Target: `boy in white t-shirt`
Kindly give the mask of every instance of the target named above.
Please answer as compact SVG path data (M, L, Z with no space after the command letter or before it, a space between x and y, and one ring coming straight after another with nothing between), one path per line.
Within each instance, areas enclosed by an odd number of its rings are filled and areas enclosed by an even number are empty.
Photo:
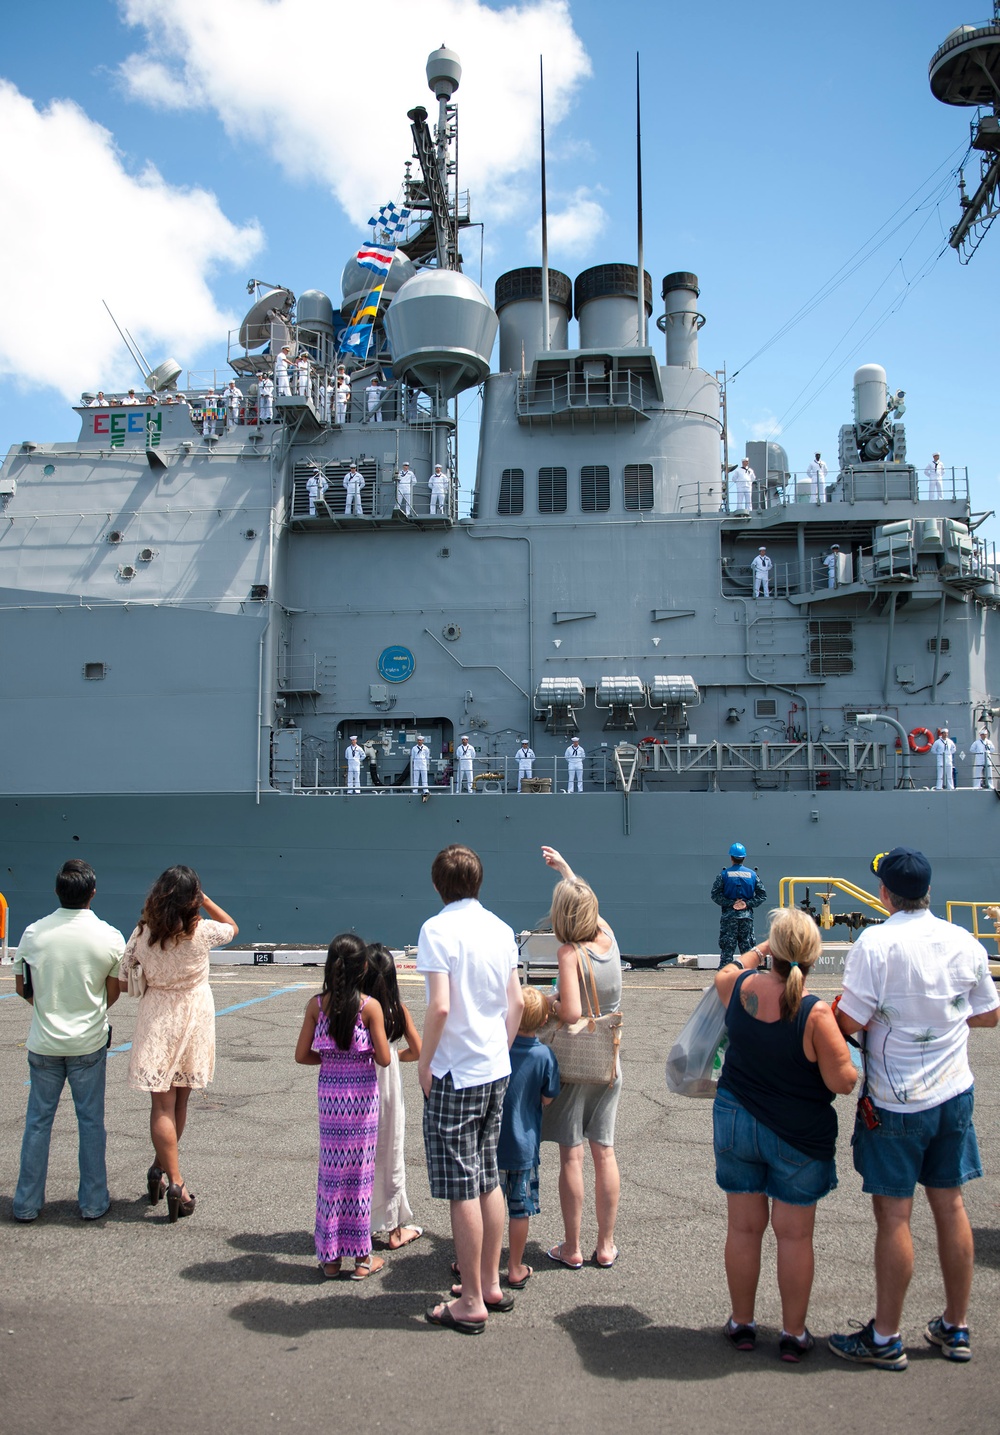
M509 1048L518 1030L523 1003L517 969L518 953L513 931L477 901L484 873L477 853L455 844L439 852L432 866L432 882L445 905L442 911L424 923L418 939L417 970L426 977L427 1005L418 1075L426 1099L423 1126L431 1195L448 1201L461 1284L454 1299L427 1310L427 1321L467 1334L482 1334L489 1312L510 1310L514 1298L501 1292L498 1275L505 1214L496 1156L504 1094L510 1073Z

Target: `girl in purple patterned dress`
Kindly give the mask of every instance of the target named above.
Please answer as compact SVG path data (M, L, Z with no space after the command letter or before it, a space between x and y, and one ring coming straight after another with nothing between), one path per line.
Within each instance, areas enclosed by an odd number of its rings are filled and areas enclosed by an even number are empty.
M381 1006L361 993L367 963L365 943L352 932L335 937L328 950L323 991L308 1002L294 1057L299 1064L320 1066L318 1089L320 1152L315 1235L317 1258L325 1276L339 1277L343 1257L354 1257L352 1279L361 1280L383 1269L384 1258L372 1254L370 1220L379 1108L376 1065L387 1067L391 1059Z

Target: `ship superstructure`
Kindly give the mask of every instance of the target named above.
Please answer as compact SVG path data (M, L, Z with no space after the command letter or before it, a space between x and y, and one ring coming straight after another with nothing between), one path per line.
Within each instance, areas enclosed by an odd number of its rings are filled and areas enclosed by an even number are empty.
M525 267L501 275L491 300L461 269L460 234L468 212L454 165L458 57L441 49L427 66L440 114L433 132L421 107L410 112L419 177L408 176L404 197L415 221L388 273L366 359L341 354L337 339L370 278L349 260L337 304L324 292L255 284L253 305L228 347L240 405L167 363L149 375L149 403L82 404L77 442L15 446L0 473L4 653L3 888L18 914L41 910L60 860L83 854L99 869L103 913L124 925L159 868L179 859L205 869L253 939L319 943L344 924L398 944L412 939L430 903L429 860L446 841L470 841L486 859L491 904L519 927L544 913L549 886L538 845L560 845L600 889L625 951L699 950L714 940L707 890L731 840L744 840L767 882L810 866L862 879L871 852L904 840L932 851L949 896L981 897L989 882L985 844L971 840L997 818L990 793L938 793L931 739L946 726L964 749L983 724L996 741L996 556L979 542L964 470L916 468L905 452L904 395L873 362L855 373L852 411L826 467L795 474L779 444L748 444L749 479L725 447L725 388L699 357L703 316L697 274L672 270L658 288L634 263L600 263L575 276ZM458 490L455 398L480 385L484 396L473 493ZM344 748L353 734L369 752L360 794L347 794ZM409 751L421 734L431 752L429 801L413 790ZM281 353L306 376L265 404L262 389ZM457 795L456 744L467 733L476 749L473 795ZM583 795L565 795L572 737L585 749ZM518 750L524 737L536 755L530 784L518 794ZM763 551L771 566L755 598L753 560ZM341 365L352 380L349 402L335 397ZM398 484L404 463L416 477L408 498Z

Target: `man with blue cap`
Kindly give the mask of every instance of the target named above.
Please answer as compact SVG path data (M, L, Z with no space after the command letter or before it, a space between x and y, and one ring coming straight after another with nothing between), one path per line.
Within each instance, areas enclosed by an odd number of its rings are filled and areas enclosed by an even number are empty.
M847 1361L895 1370L905 1369L908 1362L900 1331L904 1300L914 1267L910 1223L916 1185L923 1184L934 1221L946 1303L942 1314L929 1320L923 1337L951 1362L967 1362L972 1356L967 1314L973 1274L973 1236L960 1188L982 1173L973 1123L973 1079L967 1052L970 1027L995 1027L1000 1019L1000 1002L989 971L987 950L966 930L934 917L929 911L931 867L924 853L898 846L877 858L874 864L887 921L864 929L847 953L842 994L833 1005L844 1036L860 1035L864 1079L852 1143L854 1164L872 1201L876 1226L875 1259L875 1316L859 1330L830 1336L829 1349Z
M729 849L731 867L722 870L715 880L711 892L711 900L722 908L719 937L720 955L720 968L734 961L737 947L741 955L751 949L755 944L753 911L766 900L766 892L755 871L745 867L746 849L742 843L734 842Z

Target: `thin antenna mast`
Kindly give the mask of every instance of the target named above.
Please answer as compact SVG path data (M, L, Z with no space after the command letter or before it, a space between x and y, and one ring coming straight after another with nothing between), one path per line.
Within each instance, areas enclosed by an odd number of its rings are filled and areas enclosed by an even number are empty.
M540 55L540 92L541 206L542 286L542 351L547 352L550 347L550 301L548 255L546 167L545 140L543 59Z
M641 116L639 52L636 56L636 184L637 206L637 278L638 300L638 347L645 347L647 343L645 305L643 223L641 138Z
M133 342L128 338L115 318L106 301L102 299L102 302L133 360L139 369L144 385L148 376L148 369L144 368Z

